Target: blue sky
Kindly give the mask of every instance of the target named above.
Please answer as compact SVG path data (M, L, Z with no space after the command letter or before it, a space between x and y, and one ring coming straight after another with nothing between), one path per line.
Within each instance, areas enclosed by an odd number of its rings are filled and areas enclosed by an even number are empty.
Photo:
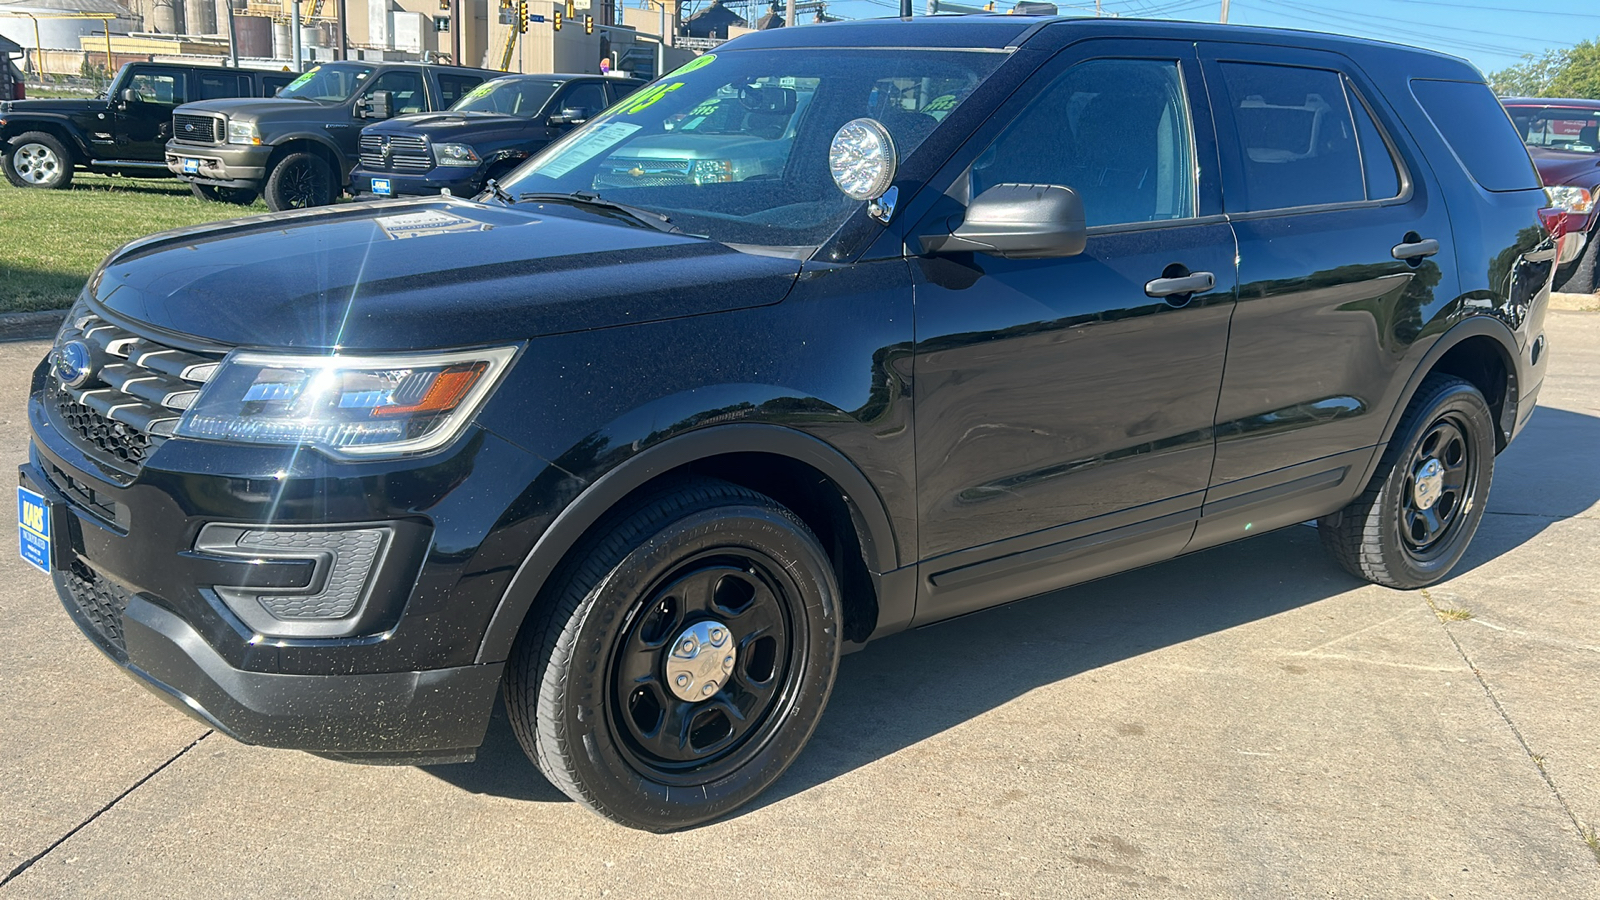
M1309 29L1363 36L1427 47L1467 58L1487 73L1518 62L1522 55L1600 38L1600 3L1595 0L1323 0L1230 0L1230 23ZM1163 17L1218 21L1221 0L1102 0L1103 12L1126 16ZM856 19L889 15L899 8L897 0L832 0L829 11ZM1057 0L1062 12L1093 12L1095 0ZM1009 9L1012 0L997 0L997 10ZM926 9L926 0L913 0L918 14ZM957 0L979 6L983 0Z

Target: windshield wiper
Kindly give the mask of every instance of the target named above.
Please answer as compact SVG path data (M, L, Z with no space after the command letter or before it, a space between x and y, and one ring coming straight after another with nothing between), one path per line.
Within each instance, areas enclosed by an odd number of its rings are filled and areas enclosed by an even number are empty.
M681 233L682 229L672 223L668 216L649 210L604 199L597 194L585 191L574 191L569 193L540 192L522 193L517 196L516 202L538 201L557 202L608 210L622 213L640 223L668 233Z

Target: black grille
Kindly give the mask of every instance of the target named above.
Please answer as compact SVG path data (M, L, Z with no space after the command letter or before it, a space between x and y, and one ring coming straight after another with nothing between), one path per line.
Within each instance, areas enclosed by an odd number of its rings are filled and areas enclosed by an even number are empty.
M215 144L220 142L220 120L212 116L181 114L173 114L173 135L179 142Z
M124 610L132 596L115 584L101 577L78 561L61 572L71 601L86 622L106 643L124 653L126 649L123 627Z
M361 168L370 171L426 171L434 168L434 160L426 138L410 135L363 134L360 139L359 149ZM389 153L383 152L386 144Z
M75 387L61 382L59 367L43 398L66 436L93 459L125 473L135 474L175 428L181 416L219 365L219 357L195 354L165 346L107 322L79 306L70 313L56 341L53 356L69 343L80 342L90 347L91 373Z

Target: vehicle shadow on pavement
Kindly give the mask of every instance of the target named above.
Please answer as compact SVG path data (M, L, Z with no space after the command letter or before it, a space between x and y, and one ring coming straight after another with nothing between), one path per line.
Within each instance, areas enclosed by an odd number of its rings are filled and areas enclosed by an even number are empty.
M1148 653L1312 604L1362 585L1325 554L1314 528L1295 527L891 637L841 661L838 683L816 734L789 772L746 810L775 803L870 764L995 709L1032 690ZM1481 527L1457 574L1468 571L1531 540L1554 520L1581 514L1600 501L1600 471L1592 465L1593 448L1600 445L1600 418L1556 409L1541 409L1499 462L1489 511L1518 517L1511 527ZM499 702L475 764L427 768L431 774L469 791L531 801L565 800L531 767L512 734ZM1406 604L1409 593L1395 592L1395 605Z

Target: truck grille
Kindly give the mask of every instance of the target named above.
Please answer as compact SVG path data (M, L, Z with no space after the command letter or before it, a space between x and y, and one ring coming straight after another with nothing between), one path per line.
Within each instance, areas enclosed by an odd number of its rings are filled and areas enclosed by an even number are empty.
M69 342L85 343L97 369L81 387L71 387L54 377L45 393L45 402L53 411L64 434L90 457L126 473L135 474L155 451L173 432L183 411L193 402L203 384L215 373L221 359L177 350L122 329L79 307L72 312L56 341L53 359Z
M176 140L183 143L206 144L216 144L221 142L223 125L220 118L208 115L174 114L172 134Z
M100 576L79 561L60 571L72 604L91 629L107 644L122 654L126 653L123 624L124 614L131 595L116 584Z
M434 160L426 138L412 135L363 134L359 140L360 167L368 171L399 171L422 172L434 168Z
M595 176L595 188L622 188L689 185L695 183L692 172L693 160L632 160L620 159L610 163Z

